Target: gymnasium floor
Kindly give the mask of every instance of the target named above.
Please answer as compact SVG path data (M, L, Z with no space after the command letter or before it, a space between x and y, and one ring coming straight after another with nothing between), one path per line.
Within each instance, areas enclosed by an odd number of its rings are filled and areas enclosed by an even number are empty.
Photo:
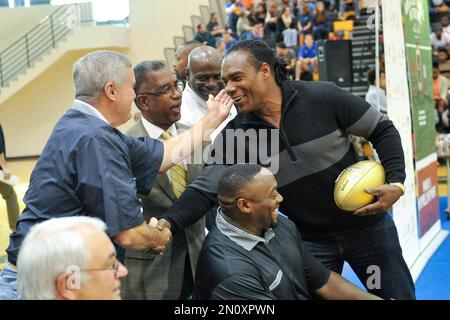
M450 237L449 235L430 260L418 279L416 283L416 290L417 298L421 300L450 300ZM16 188L16 192L18 196L21 210L25 207L21 200L26 191L29 180L29 176L37 160L19 160L8 162L10 170L21 179L20 183ZM4 201L0 198L0 266L6 260L5 251L8 244L8 238L10 231L7 221L6 206ZM447 198L446 171L445 167L438 167L439 185L439 190L441 209L446 208L447 202ZM362 285L356 277L350 267L346 264L343 274L347 279L362 287ZM443 212L441 218L443 228L450 231L450 221L446 221Z

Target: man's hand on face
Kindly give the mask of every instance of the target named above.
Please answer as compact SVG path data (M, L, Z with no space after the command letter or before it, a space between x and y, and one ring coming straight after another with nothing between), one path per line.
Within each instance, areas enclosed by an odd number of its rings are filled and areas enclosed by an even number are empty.
M366 189L366 193L367 192L378 197L377 201L373 203L363 207L352 213L355 215L359 215L361 216L375 214L383 212L387 210L402 196L403 192L398 186L392 185L383 185L376 188L372 188Z

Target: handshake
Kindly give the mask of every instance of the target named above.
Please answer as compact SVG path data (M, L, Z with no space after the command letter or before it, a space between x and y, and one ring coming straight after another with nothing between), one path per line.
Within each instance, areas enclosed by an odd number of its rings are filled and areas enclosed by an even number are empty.
M171 227L170 223L164 219L158 219L153 216L150 220L148 225L152 234L153 241L149 247L145 250L156 254L163 255L166 246L172 238Z

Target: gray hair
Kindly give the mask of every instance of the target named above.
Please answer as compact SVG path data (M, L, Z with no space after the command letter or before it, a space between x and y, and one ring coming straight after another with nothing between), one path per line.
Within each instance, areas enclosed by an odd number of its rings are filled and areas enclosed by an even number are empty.
M107 82L112 82L120 87L127 79L128 73L128 69L131 69L132 63L126 55L115 51L103 50L99 50L90 53L81 58L74 64L73 71L73 77L75 85L75 97L78 99L86 99L88 100L97 98L102 92L104 87Z
M58 276L74 266L81 268L85 267L91 259L85 240L79 229L85 227L104 232L107 228L104 222L96 218L80 216L50 219L32 227L23 242L20 249L17 263L18 275L18 290L20 295L23 299L38 300L48 300L55 299L56 295L55 288L55 282Z

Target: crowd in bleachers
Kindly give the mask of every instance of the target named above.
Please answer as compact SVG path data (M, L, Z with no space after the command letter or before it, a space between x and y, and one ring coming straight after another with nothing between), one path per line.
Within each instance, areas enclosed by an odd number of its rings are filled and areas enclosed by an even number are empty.
M352 18L358 18L360 14L358 0L327 0L323 1L311 0L274 0L270 1L262 0L234 0L226 2L225 9L227 20L224 26L220 25L217 12L211 13L209 22L205 25L199 23L194 39L208 45L215 47L224 54L228 50L237 42L241 40L254 39L263 40L273 48L279 58L292 69L291 75L293 79L311 80L318 79L317 60L317 40L337 40L350 38L349 30L353 29L353 24L341 24L341 27L333 28L333 23Z
M431 43L433 62L433 96L435 108L435 125L437 133L450 133L449 95L450 63L449 57L450 41L450 27L449 23L450 11L450 1L438 0L429 0L429 6L431 29L430 39Z

